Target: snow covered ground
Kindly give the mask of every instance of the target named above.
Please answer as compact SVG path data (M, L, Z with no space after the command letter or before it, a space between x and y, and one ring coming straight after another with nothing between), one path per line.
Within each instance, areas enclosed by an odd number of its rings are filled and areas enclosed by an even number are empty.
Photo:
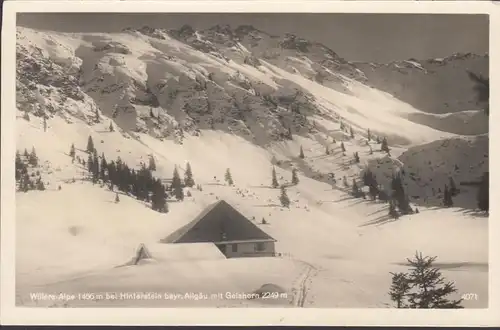
M447 120L442 116L430 116L387 94L340 75L347 92L337 91L264 61L260 67L215 58L172 39L154 39L137 33L74 35L47 34L20 28L20 42L29 59L49 58L68 70L83 70L82 79L87 89L83 98L75 101L60 97L66 91L37 82L35 95L45 112L49 103L58 113L48 119L46 132L40 118L31 114L29 122L22 118L30 102L18 102L17 149L21 151L35 147L47 191L16 192L16 241L17 303L24 306L117 306L308 307L387 307L391 305L388 295L392 272L408 269L404 262L417 251L438 257L437 262L446 278L455 282L460 294L477 293L478 300L463 301L466 307L483 308L488 306L488 218L468 210L474 202L475 190L463 191L454 208L438 208L436 202L422 203L423 196L433 187L442 187L458 165L457 181L477 180L487 168L488 135L462 136L486 132L479 126L471 132L440 130ZM291 140L272 140L273 119L253 98L246 104L256 114L244 126L255 138L249 138L237 130L201 128L196 135L185 134L182 139L155 134L164 129L170 132L185 119L180 99L171 100L169 86L176 86L177 92L209 74L213 73L213 87L207 87L208 99L223 108L228 93L239 102L255 96L255 91L272 91L276 97L287 96L299 89L316 111L308 116L312 130L295 134ZM220 199L226 200L278 241L275 247L280 256L267 258L221 259L208 250L198 259L182 248L165 251L169 257L155 259L132 266L122 266L134 256L140 244L158 249L159 240L190 221L208 205ZM192 196L181 202L170 202L167 215L153 211L144 203L123 194L115 204L115 192L84 180L87 170L69 158L70 145L74 142L77 156L87 159L85 148L90 135L99 154L104 153L108 160L119 158L136 168L152 154L158 166L154 176L169 179L176 165L183 175L187 161L191 164L196 184L202 184L203 190L189 189ZM352 198L342 184L342 177L359 180L360 173L368 165L381 179L401 169L433 184L421 185L407 181L412 201L421 212L392 220L388 215L387 204ZM113 106L129 102L141 92L157 94L159 118L148 118L150 106L138 105L113 118ZM289 209L279 206L279 189L271 188L271 171L274 163L280 184L291 182L291 168L298 168L300 183L286 188L292 204ZM280 299L243 299L239 297L225 297L226 293L252 293L267 284L280 289ZM65 302L48 300L35 293L95 293L92 297ZM158 299L114 299L111 293L152 292L161 293ZM380 150L380 144L366 139L368 128L374 136L387 137L391 150L390 156ZM235 186L224 185L225 168L230 168ZM174 294L187 292L203 295L173 300ZM353 127L354 137L340 129L340 122ZM99 97L102 89L119 86L114 92ZM91 47L114 45L103 54ZM252 82L252 91L242 88L245 78ZM90 122L96 111L100 114L100 123ZM38 55L30 45L38 46L46 55ZM360 164L351 162L356 151L360 157ZM335 173L336 183L329 180L328 173ZM304 160L298 157L301 146L305 155ZM108 130L111 121L117 129L113 132ZM340 150L341 141L346 149L345 156ZM54 68L47 76L59 74Z

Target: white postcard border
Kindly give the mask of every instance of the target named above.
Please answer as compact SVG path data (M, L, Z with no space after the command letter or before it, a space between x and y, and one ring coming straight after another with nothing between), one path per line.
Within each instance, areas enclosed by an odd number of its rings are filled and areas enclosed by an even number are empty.
M2 161L1 166L1 219L0 324L79 325L110 324L123 325L387 325L422 325L489 326L500 325L500 267L500 244L494 235L500 232L498 210L495 203L491 203L489 223L489 309L437 310L373 309L283 308L242 309L190 308L47 308L15 307L15 195L14 191L15 119L15 49L16 13L21 12L156 12L204 12L208 13L235 12L265 12L288 13L297 12L386 13L490 14L490 81L492 91L499 90L500 80L497 76L500 72L500 5L489 1L446 1L440 2L422 1L311 1L133 1L6 1L3 6L2 49L2 102L1 123L2 127L1 150ZM497 109L500 102L500 93L490 93L490 145L495 149L495 142L499 141L499 132L494 126L500 119ZM490 174L490 201L500 200L498 191L499 173L493 170ZM490 168L499 168L497 153L490 153Z

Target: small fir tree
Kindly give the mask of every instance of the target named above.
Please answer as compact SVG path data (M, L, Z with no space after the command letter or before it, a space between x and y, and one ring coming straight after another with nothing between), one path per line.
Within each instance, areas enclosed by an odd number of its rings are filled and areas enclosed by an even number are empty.
M353 138L354 138L354 132L352 126L350 128L350 137Z
M109 131L112 132L114 132L114 127L111 121L110 122L109 127Z
M92 173L93 169L93 159L92 155L89 154L88 157L86 165L87 163L87 169L89 173Z
M297 173L297 169L293 168L292 171L292 177L291 181L293 185L294 183L296 186L299 182L298 174Z
M156 163L154 158L153 155L150 155L149 158L149 163L148 167L150 171L156 171Z
M28 163L34 167L38 166L38 158L36 154L36 151L34 147L32 147L32 150L30 154L29 153Z
M381 145L381 150L388 153L390 152L390 149L389 149L387 140L384 136L384 140L383 138Z
M69 154L71 158L72 157L74 159L76 154L75 149L75 147L73 143L71 144L73 145L71 145Z
M285 207L289 208L290 204L290 200L288 196L287 195L286 189L283 185L281 188L280 201L282 206Z
M172 181L172 190L176 199L179 200L183 200L184 195L183 192L182 183L176 166L174 169Z
M274 188L278 188L279 184L277 178L275 167L273 165L272 172L272 187Z
M40 179L42 178L38 178L36 184L36 188L37 190L44 191L45 190L45 186L42 180Z
M119 203L120 201L119 195L117 192L115 195L115 203Z
M341 149L343 153L344 151L345 153L346 149L343 142L341 142Z
M300 146L299 158L304 159L305 158L302 146Z
M226 181L228 185L233 185L234 183L231 173L229 168L227 168L225 174L225 181Z
M411 289L411 284L410 286L409 280L406 273L398 272L400 273L390 273L392 276L392 282L389 293L390 299L396 304L395 308L407 308L408 306L406 302L406 298Z
M371 141L371 137L372 138L370 129L368 129L367 133L367 137L368 141Z
M432 265L437 257L423 257L422 253L416 252L414 259L406 259L411 267L408 273L403 273L393 274L391 289L389 293L391 300L395 302L398 308L448 309L462 309L462 299L452 299L448 298L450 295L455 294L457 290L453 282L448 282L442 275L440 270Z
M359 155L358 152L355 152L354 155L354 159L355 163L359 163L360 161Z
M187 187L192 187L195 185L195 181L194 180L191 166L189 162L187 162L186 167L184 182Z
M94 149L94 145L93 140L91 135L90 137L89 135L88 140L86 151L89 153L93 153Z

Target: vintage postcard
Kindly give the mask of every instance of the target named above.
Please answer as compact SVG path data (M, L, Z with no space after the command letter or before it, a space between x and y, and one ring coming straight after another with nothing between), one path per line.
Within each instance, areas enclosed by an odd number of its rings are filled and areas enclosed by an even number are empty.
M5 4L2 39L2 319L7 323L85 324L90 323L200 324L499 325L498 309L498 248L489 233L499 233L489 203L495 176L490 176L490 125L496 110L490 95L490 77L498 51L498 7L489 2L462 3L364 2L132 2L44 2L17 1Z

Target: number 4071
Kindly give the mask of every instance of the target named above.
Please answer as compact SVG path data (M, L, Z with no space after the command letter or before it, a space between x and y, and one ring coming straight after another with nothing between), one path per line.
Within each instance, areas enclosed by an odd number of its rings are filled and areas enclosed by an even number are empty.
M464 300L478 300L478 294L474 293L466 293L461 296L461 298Z

